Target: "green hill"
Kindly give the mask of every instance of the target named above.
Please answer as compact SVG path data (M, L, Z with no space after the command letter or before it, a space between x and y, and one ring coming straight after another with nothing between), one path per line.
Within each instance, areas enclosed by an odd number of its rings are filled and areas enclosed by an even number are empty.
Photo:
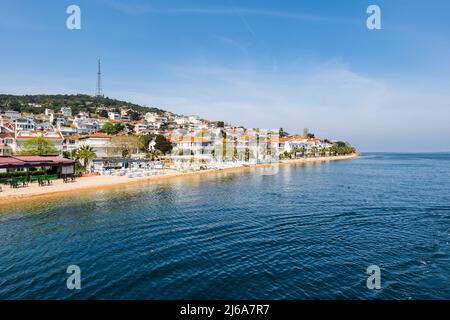
M95 113L96 108L101 107L113 108L118 109L125 106L141 114L145 114L147 112L155 112L159 114L166 112L158 108L150 107L146 107L136 104L106 97L102 98L82 94L72 95L22 95L24 96L0 94L0 112L8 110L13 110L21 112L27 112L36 114L43 113L46 108L53 109L57 111L62 107L71 107L73 114L75 114L81 111ZM29 104L37 104L42 106L40 107L30 106Z

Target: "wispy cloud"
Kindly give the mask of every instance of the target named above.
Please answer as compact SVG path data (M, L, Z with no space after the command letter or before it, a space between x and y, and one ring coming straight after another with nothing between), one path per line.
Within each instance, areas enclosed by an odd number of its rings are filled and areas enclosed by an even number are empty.
M154 14L175 14L208 15L229 15L233 16L238 15L249 30L249 32L252 32L251 28L246 21L244 16L249 16L273 18L291 19L311 22L334 23L360 23L360 21L338 17L330 17L297 13L293 12L287 12L246 8L230 6L226 7L211 7L207 8L203 7L174 7L170 8L166 7L154 7L146 3L129 1L113 0L102 0L112 8L126 14L132 14L132 15L153 13Z
M248 49L242 44L238 41L229 37L228 37L221 35L215 35L212 37L220 43L224 45L238 49L241 53L248 54Z
M187 64L162 65L157 77L146 76L142 78L126 77L119 82L109 82L107 91L111 97L157 107L183 114L197 114L207 119L222 120L252 128L257 127L271 129L282 127L291 133L301 133L303 127L308 127L321 137L349 140L364 151L450 151L450 128L448 124L450 94L443 89L449 86L442 83L442 87L424 85L423 80L378 78L355 71L340 59L318 63L304 64L299 67L278 62L277 72L270 66L236 64L232 67L204 61ZM86 84L86 79L47 77L42 79L42 87L32 86L37 83L31 78L4 79L0 85L6 92L21 94L38 93L55 93L55 87L61 93L75 93L83 88L89 93L95 83ZM170 80L159 82L161 75Z
M152 13L156 13L157 11L151 6L147 3L135 2L137 1L130 0L126 1L114 0L103 0L107 5L116 10L123 13L130 15L134 15Z
M441 98L417 89L417 84L405 82L399 83L390 80L371 77L354 71L341 60L338 59L300 69L280 64L278 72L274 72L271 68L261 69L248 66L224 67L212 64L194 64L190 67L175 66L171 68L173 76L173 87L158 88L151 85L144 89L131 93L123 91L115 93L151 105L166 106L175 112L189 114L197 114L210 119L225 120L248 127L273 128L283 127L292 133L296 132L300 133L303 127L309 127L322 137L344 139L350 140L364 150L386 150L407 151L416 150L419 143L423 149L440 151L450 148L447 137L450 131L445 124L450 117L450 110L442 104ZM435 114L440 114L440 118L436 119ZM429 111L424 115L424 107Z

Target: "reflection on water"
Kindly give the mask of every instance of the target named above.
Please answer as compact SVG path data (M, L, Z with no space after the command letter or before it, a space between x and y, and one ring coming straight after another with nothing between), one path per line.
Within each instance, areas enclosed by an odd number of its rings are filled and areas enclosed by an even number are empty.
M281 299L340 298L450 298L450 245L450 154L427 155L373 154L356 160L315 164L279 166L277 174L270 174L266 168L186 177L156 182L134 184L113 189L8 205L0 207L0 298L63 299L72 298L163 299ZM382 267L382 291L371 291L365 287L366 269L371 263ZM82 271L82 291L70 291L65 287L67 265L78 264Z

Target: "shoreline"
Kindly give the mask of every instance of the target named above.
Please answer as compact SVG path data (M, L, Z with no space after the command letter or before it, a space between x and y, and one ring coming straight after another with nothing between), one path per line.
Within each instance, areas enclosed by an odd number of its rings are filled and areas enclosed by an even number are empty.
M24 188L12 189L8 186L3 186L3 192L0 192L0 205L16 203L25 200L37 200L45 198L69 195L74 192L78 194L91 192L95 190L102 190L115 189L121 186L136 184L140 183L157 182L170 179L188 177L227 172L234 172L274 166L308 163L314 163L354 159L362 155L357 153L345 156L338 156L284 160L277 163L269 164L257 164L244 167L221 169L212 169L201 171L181 172L171 169L166 169L166 173L163 175L139 177L133 178L113 176L97 176L78 178L75 183L65 183L61 180L56 180L52 186L39 187L36 183Z

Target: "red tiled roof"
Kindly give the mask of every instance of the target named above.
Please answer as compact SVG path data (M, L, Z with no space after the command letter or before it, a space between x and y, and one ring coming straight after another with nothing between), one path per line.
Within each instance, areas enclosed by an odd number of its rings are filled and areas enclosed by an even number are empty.
M60 156L14 156L15 159L26 162L49 162L68 163L72 163L73 161L69 159L64 158Z
M22 165L26 163L24 162L19 160L12 157L0 157L0 166L11 165Z
M17 136L16 139L19 140L27 139L31 139L39 137L41 137L41 136ZM64 140L60 137L54 137L42 136L45 140Z
M86 136L84 136L79 139L95 138L110 138L113 136L101 133L94 133Z
M61 156L10 156L8 157L0 157L0 166L11 165L24 165L28 163L38 163L59 164L73 164L74 162L73 160L67 159Z

